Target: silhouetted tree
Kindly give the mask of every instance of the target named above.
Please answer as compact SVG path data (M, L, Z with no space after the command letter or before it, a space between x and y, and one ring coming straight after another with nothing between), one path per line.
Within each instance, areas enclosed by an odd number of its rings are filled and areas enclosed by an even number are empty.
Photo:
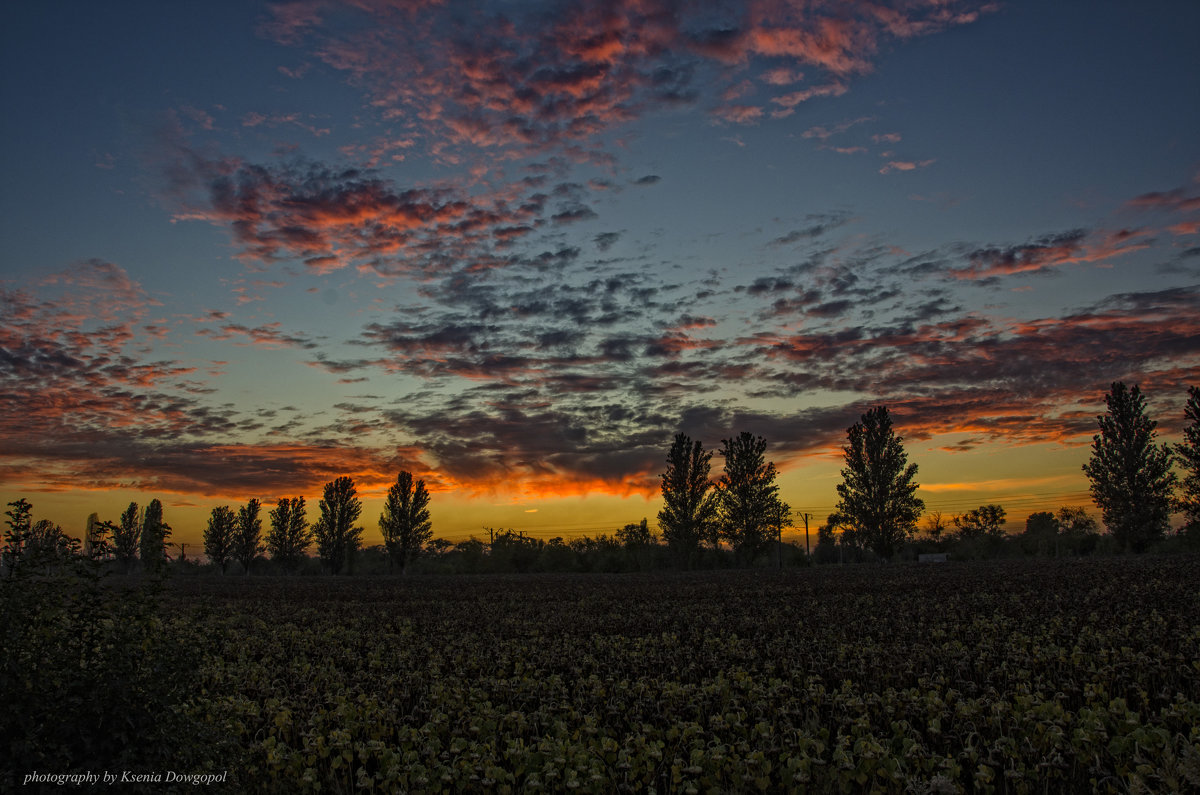
M926 531L932 540L939 541L948 526L947 522L940 511L933 511L926 516L925 527Z
M1006 512L1004 508L998 505L988 504L954 517L953 523L959 530L959 537L965 539L979 538L1000 539L1003 534L1002 529L1006 516Z
M314 538L306 515L304 496L292 499L282 497L277 504L277 508L270 512L271 527L266 539L266 544L273 560L277 561L287 569L292 570L304 557Z
M402 470L398 475L397 480L389 489L379 523L389 558L389 568L398 563L402 575L406 571L407 565L420 554L425 544L432 540L432 525L429 508L430 498L423 480L414 481L412 474Z
M9 510L4 514L8 517L6 523L8 527L4 536L4 547L0 554L0 562L6 575L11 577L21 574L29 536L32 529L32 505L23 497L16 501L8 503Z
M30 574L60 574L68 564L80 558L80 541L67 536L60 526L48 520L32 521L32 505L23 498L9 504L10 510L6 512L8 528L5 533L3 547L0 551L0 559L3 569L9 577L19 577Z
M1024 531L1019 538L1022 549L1027 553L1035 553L1044 554L1048 553L1057 554L1057 543L1059 532L1059 522L1053 513L1045 511L1031 513L1027 518Z
M729 541L737 553L747 559L752 559L771 542L786 524L790 515L790 507L779 499L775 465L765 460L766 440L743 431L736 438L723 440L721 453L725 460L724 473L718 482L717 489L721 535Z
M814 553L815 562L823 564L837 563L839 559L838 541L835 535L840 518L836 513L829 515L826 522L818 527L817 534L817 544Z
M1083 507L1061 507L1055 516L1059 530L1058 541L1060 548L1065 551L1070 551L1080 554L1087 554L1093 551L1098 541L1098 525L1094 517L1090 516Z
M351 477L341 477L324 485L324 497L319 503L321 514L313 529L321 559L333 574L339 573L347 563L351 555L358 549L363 529L354 525L362 510L361 501L357 499L355 486Z
M103 528L98 514L94 512L87 517L83 542L83 553L86 557L93 558L98 557L96 549L100 540L100 533L107 533L107 529Z
M68 537L60 526L49 520L42 519L34 523L26 540L26 545L24 565L30 570L42 574L61 573L70 562L80 557L80 540Z
M231 555L242 565L245 575L249 575L250 564L266 549L261 540L261 531L262 523L259 517L261 506L260 500L252 497L246 505L239 508L233 532Z
M1189 398L1185 406L1185 418L1188 422L1184 429L1184 442L1175 446L1175 453L1184 472L1179 495L1175 503L1175 510L1183 514L1185 522L1184 530L1190 534L1200 533L1200 388L1193 386L1188 389Z
M111 555L111 547L109 543L112 533L115 528L111 521L101 521L97 513L93 513L88 516L85 531L82 553L85 558L92 561L102 561L108 559Z
M1146 415L1146 402L1138 387L1127 388L1123 382L1115 382L1106 396L1107 413L1098 417L1100 433L1094 436L1091 459L1082 466L1090 481L1093 500L1102 512L1105 525L1122 547L1140 552L1162 537L1169 526L1171 496L1175 481L1171 468L1171 457L1168 446L1154 444L1156 423Z
M205 553L209 560L220 567L222 574L225 574L229 562L233 555L235 524L236 520L233 510L227 505L213 508L208 520L208 524L203 536Z
M1031 513L1027 518L1024 534L1034 537L1038 537L1043 538L1057 534L1058 530L1058 521L1052 512L1045 511Z
M923 501L914 495L918 485L912 481L918 470L917 464L908 464L901 438L894 433L891 418L886 407L880 406L867 411L860 420L847 430L848 442L843 449L846 466L841 471L843 482L837 486L839 501L836 511L862 534L864 543L883 559L891 558L901 542L912 536L924 506Z
M140 556L144 571L151 573L161 570L167 560L166 545L166 539L170 536L171 528L163 521L163 510L161 502L157 499L153 499L147 506L144 512L139 540Z
M112 539L114 556L120 565L127 573L131 572L138 555L142 525L142 516L137 502L131 502L120 517L119 522L114 531Z
M712 452L705 452L700 441L693 442L687 435L681 433L676 435L667 457L667 469L661 476L661 490L664 504L658 515L658 521L664 539L670 549L689 565L693 562L702 543L715 543L716 535L717 501L709 479Z
M648 526L648 522L645 518L639 523L630 523L615 532L615 538L627 550L634 550L643 548L654 544L654 538Z
M625 559L626 567L638 570L647 570L654 566L656 539L649 526L647 519L643 518L639 523L628 523L615 532L615 540L621 545Z

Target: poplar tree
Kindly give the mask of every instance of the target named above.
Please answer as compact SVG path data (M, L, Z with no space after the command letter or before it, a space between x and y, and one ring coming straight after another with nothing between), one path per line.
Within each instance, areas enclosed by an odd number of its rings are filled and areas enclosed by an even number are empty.
M661 476L661 491L664 504L657 517L664 541L672 551L690 564L699 550L701 543L716 543L717 502L709 477L712 452L705 452L700 441L694 441L681 432L675 436L667 457L667 469Z
M204 551L209 560L220 567L222 574L226 572L227 566L233 554L235 515L231 508L227 505L214 507L211 512L203 538L204 542Z
M414 481L412 474L402 470L398 475L397 480L389 489L379 523L389 557L389 567L398 562L402 575L406 570L408 563L417 556L432 538L432 524L429 508L430 498L423 480Z
M259 499L253 498L239 509L234 527L232 542L232 555L242 565L245 574L249 575L249 567L253 560L266 549L261 541L261 529L262 523L259 517L261 506Z
M33 525L32 514L32 505L23 497L16 501L8 503L9 510L5 512L8 528L4 535L4 544L0 554L0 569L10 577L16 577L22 570Z
M112 534L113 555L126 573L131 572L138 555L142 525L142 515L137 502L131 502L122 514Z
M924 509L924 502L915 496L918 485L913 481L918 469L917 464L908 464L901 437L895 434L887 407L880 406L869 410L847 431L848 443L843 447L845 466L841 472L844 481L836 487L840 499L835 511L861 536L864 543L880 558L887 559L893 555L901 543L914 534L917 522Z
M736 552L747 559L752 559L777 537L790 516L790 507L779 499L775 465L765 460L766 440L744 431L735 438L722 440L721 455L725 458L724 473L716 485L721 535L730 542Z
M1175 510L1183 514L1185 522L1184 529L1190 534L1200 533L1200 388L1193 386L1188 389L1189 398L1185 406L1185 419L1190 423L1184 427L1184 442L1175 447L1175 453L1184 472L1180 492L1175 504Z
M1122 547L1137 552L1143 551L1163 536L1169 526L1170 507L1175 478L1171 470L1171 456L1167 444L1155 445L1157 423L1146 416L1146 402L1138 386L1128 387L1122 382L1114 382L1105 398L1108 411L1097 418L1100 430L1093 438L1092 457L1082 467L1091 482L1091 493L1109 531Z
M111 522L101 522L97 513L93 512L87 517L83 545L83 555L90 559L97 560L105 558L109 551L106 537L110 531Z
M353 526L363 510L361 501L357 499L355 486L351 477L341 477L325 484L323 500L319 500L320 516L313 529L321 559L333 574L339 573L359 546L363 528Z
M170 536L171 528L163 521L163 510L161 502L157 499L153 499L147 506L143 515L139 540L140 556L143 568L148 573L153 573L161 570L167 560L166 549L166 539Z
M282 498L277 502L277 507L270 512L271 527L266 538L266 546L273 560L280 562L286 568L291 570L306 556L307 550L313 540L313 535L308 523L304 497L290 498Z

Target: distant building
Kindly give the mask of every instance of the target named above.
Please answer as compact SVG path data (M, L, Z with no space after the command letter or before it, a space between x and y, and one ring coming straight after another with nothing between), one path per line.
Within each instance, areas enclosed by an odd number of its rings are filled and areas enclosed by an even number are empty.
M918 563L944 563L948 561L948 553L923 553L918 555Z

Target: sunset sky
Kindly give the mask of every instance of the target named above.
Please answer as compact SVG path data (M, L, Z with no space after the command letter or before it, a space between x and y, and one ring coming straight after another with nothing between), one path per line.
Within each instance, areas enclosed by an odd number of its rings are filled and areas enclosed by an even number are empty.
M1020 525L1030 511L1089 502L1082 466L1111 381L1139 382L1166 441L1178 439L1187 384L1200 384L1200 3L1101 2L559 2L47 2L6 4L0 16L4 120L0 125L0 492L78 536L90 511L114 520L128 501L160 498L177 540L196 544L213 505L305 495L314 514L322 483L347 473L359 483L367 543L377 543L381 496L401 468L425 479L433 494L435 535L458 540L492 525L547 536L596 535L657 514L659 478L672 436L682 430L711 448L744 429L767 438L787 502L821 522L832 509L846 428L879 402L891 408L929 506L948 515L995 501Z

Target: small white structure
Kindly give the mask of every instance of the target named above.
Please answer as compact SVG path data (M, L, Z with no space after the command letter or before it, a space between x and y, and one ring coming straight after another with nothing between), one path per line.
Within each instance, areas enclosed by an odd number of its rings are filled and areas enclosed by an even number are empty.
M918 563L944 563L948 561L948 553L923 553L918 555Z

